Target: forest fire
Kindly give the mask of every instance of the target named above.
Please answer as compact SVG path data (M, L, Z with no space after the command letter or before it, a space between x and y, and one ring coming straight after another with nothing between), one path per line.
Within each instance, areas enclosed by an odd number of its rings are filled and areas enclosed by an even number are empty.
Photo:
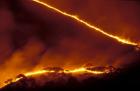
M72 74L77 73L89 73L95 75L99 74L110 73L108 72L112 70L106 71L107 67L106 69L101 71L100 70L96 71L98 70L92 70L87 68L81 67L83 68L79 68L72 70L62 70L64 71L60 70L58 69L60 68L56 69L55 69L53 66L51 70L47 69L49 70L45 69L47 70L43 70L32 72L27 73L24 75L28 77L29 76L30 76L42 74L47 73L67 73L65 74L70 73ZM52 70L53 69L55 70Z
M119 42L125 44L133 45L134 46L138 46L138 44L134 42L127 40L115 35L110 34L99 28L87 22L82 19L81 19L78 17L74 15L72 15L68 13L62 11L46 3L39 0L31 0L38 3L50 9L54 10L54 11L59 13L63 15L71 18L81 23L82 24L83 24L88 27L97 31L104 35L109 37L110 38L114 39Z
M50 91L47 89L55 89L62 88L64 89L73 88L75 89L70 91L76 91L75 88L87 88L93 88L94 90L100 91L100 87L102 89L114 86L115 88L125 84L129 84L125 86L129 88L129 85L139 81L139 75L140 45L138 41L139 37L137 39L137 31L129 31L134 29L136 24L128 16L135 13L131 12L126 13L127 16L119 15L124 11L118 12L125 6L118 1L107 2L111 5L105 4L104 6L104 2L98 2L90 0L86 1L88 6L89 2L93 3L91 10L95 9L94 13L89 12L91 7L86 7L86 9L82 9L85 4L79 0L71 0L70 8L66 3L70 1L65 0L53 2L55 4L49 4L49 1L37 0L1 0L0 3L0 32L1 30L0 39L0 73L1 71L0 80L0 91ZM61 2L60 6L64 7L68 7L68 11L62 10L58 8L60 4L57 2ZM69 13L69 9L72 10L73 14ZM90 22L95 21L96 26ZM126 20L128 21L130 20L127 26ZM98 25L102 25L102 28L98 27ZM91 14L91 18L87 13ZM103 8L108 6L108 8Z
M42 70L35 71L26 73L20 74L15 78L17 79L7 79L9 80L5 81L5 85L4 86L8 85L6 84L14 83L22 79L23 78L34 77L46 74L53 74L51 73L56 74L70 74L74 76L81 75L88 74L94 77L94 76L98 76L106 74L111 74L116 71L116 68L112 67L113 66L102 67L98 67L92 66L94 67L83 67L71 70L64 69L59 67L47 67Z

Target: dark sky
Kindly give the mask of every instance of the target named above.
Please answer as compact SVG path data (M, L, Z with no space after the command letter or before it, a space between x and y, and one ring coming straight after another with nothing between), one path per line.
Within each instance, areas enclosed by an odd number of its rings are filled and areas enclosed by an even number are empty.
M86 27L79 23L67 17L57 13L38 4L29 0L1 0L0 3L0 66L0 71L2 74L0 78L6 79L9 77L6 77L7 73L11 73L10 77L16 74L24 72L29 71L35 68L36 69L41 68L45 66L59 66L68 67L79 66L89 62L99 66L100 65L113 65L118 67L122 67L122 65L128 64L135 60L138 56L135 50L132 46L119 43L118 42L90 29L90 28ZM138 43L140 39L139 35L140 35L139 27L140 21L140 2L136 1L128 0L45 0L50 4L62 10L72 14L77 15L81 18L103 29L107 32L116 35L129 39Z

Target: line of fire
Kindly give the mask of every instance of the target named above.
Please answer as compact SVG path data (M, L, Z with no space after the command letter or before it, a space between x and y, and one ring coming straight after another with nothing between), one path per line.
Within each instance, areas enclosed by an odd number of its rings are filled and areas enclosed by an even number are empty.
M134 62L134 66L124 69L118 66L110 65L111 63L114 59L123 61L122 63L126 63L125 67L127 64L127 62L123 62L130 59L131 61L134 60L138 62L139 61L140 51L140 45L138 42L132 41L110 33L88 22L81 18L80 18L76 15L71 14L59 9L54 6L40 0L30 0L32 1L27 1L36 5L39 5L52 11L63 17L69 18L72 22L77 23L82 26L83 26L90 30L85 30L87 31L91 31L92 33L96 32L112 40L115 41L116 45L119 45L119 47L114 46L114 50L119 49L120 47L121 52L116 53L115 57L110 58L108 65L96 65L93 63L87 62L85 61L83 65L78 66L71 68L60 66L49 66L49 64L44 66L42 66L43 62L40 66L39 64L38 66L39 62L30 63L33 65L36 64L36 69L35 67L30 71L24 71L18 72L16 73L20 73L15 76L17 77L11 78L11 77L0 84L0 91L11 91L44 91L44 89L48 91L51 89L56 90L61 88L62 89L67 89L84 88L88 91L88 88L100 91L99 89L104 89L109 86L109 87L113 86L116 87L116 85L122 86L120 85L128 82L126 81L130 79L130 84L126 85L126 87L127 87L133 83L138 84L134 82L139 80L137 76L135 79L135 73L138 73L139 69L139 63ZM18 62L17 60L21 60L23 61L27 59L23 57L29 57L27 56L33 53L29 51L31 49L26 46L24 47L17 49L16 53L14 54L13 52L12 56L16 56L10 61L16 64L12 66L14 67L17 66ZM41 57L37 55L39 51L41 55L43 54L42 60L44 56L44 53L46 58L47 53L40 51L41 50L43 50L44 46L44 45L37 41L31 40L31 42L34 41L33 43L36 45L35 48L29 43L28 45L34 50L36 58L41 59ZM28 51L27 55L24 55L27 53L22 54L21 49ZM6 62L3 67L7 68L5 67L10 63ZM117 64L121 64L121 61L117 62L115 63ZM28 27L30 31L30 27L22 26L28 29ZM131 76L127 78L128 74L129 75ZM47 49L47 52L49 48L44 50L46 51ZM57 57L59 58L61 56L57 56L56 59ZM21 15L19 14L22 18L22 13ZM83 46L84 50L85 46ZM96 51L95 54L92 55L96 55ZM8 76L7 74L4 76ZM102 87L104 88L100 88L100 86ZM24 18L23 21L21 22L24 22ZM34 58L34 55L30 55L33 56ZM12 72L14 73L13 69ZM103 47L102 50L104 50ZM123 81L123 83L120 82ZM105 54L107 53L102 53ZM12 61L15 60L17 61ZM27 67L29 66L24 66ZM39 45L39 49L38 48Z

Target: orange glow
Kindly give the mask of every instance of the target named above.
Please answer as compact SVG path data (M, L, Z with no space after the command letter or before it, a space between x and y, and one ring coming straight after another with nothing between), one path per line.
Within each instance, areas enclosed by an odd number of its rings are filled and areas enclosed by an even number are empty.
M42 5L57 12L63 15L71 18L81 23L86 26L99 32L107 36L116 40L121 43L125 44L134 45L132 46L137 46L138 44L129 40L125 39L115 35L110 34L99 28L87 22L82 19L81 19L78 17L74 15L67 13L56 8L46 3L39 0L31 0Z
M71 75L76 74L89 73L93 75L99 75L108 73L110 72L103 71L89 70L85 69L87 68L82 67L80 68L75 69L71 70L69 70L59 71L61 72L57 71L57 72L54 70L42 70L30 72L23 74L24 76L25 74L25 77L37 76L38 75L52 73L60 73L71 74L73 74ZM21 77L19 78L13 79L9 82L4 84L2 87L3 87L10 83L11 82L16 82L20 80L21 79L23 78Z
M80 23L94 31L96 31L108 37L109 38L111 38L123 44L127 44L131 45L136 46L138 47L136 50L140 50L139 47L139 45L138 43L122 38L119 36L113 35L109 33L106 32L100 28L95 26L80 18L76 15L73 15L63 11L48 4L39 0L32 0L32 1L37 3L58 13L70 18L70 19L75 20L75 21ZM56 73L74 74L79 74L88 73L92 75L99 75L99 76L103 74L107 74L111 72L109 71L104 71L104 70L102 71L98 70L100 71L94 70L89 70L86 68L83 67L79 68L71 70L66 70L57 72L52 70L40 70L27 73L23 73L27 71L22 72L18 70L16 71L17 70L12 70L13 74L18 74L13 72L20 72L24 74L26 78L27 77L35 76L43 74ZM15 57L12 59L11 63L13 63L13 66L12 64L11 68L16 67L17 67L17 64L21 64L22 66L21 62L22 61L23 62L27 59L22 57L27 56L34 56L34 55L36 56L38 52L40 52L41 49L42 51L44 47L43 44L41 44L37 42L37 43L35 41L35 46L37 44L40 44L36 46L32 48L34 49L29 50L30 48L25 48L25 54L24 52L23 54L19 52L19 53L14 54ZM13 79L8 81L8 83L5 83L4 86L10 83L11 82L16 82L23 78L21 77L19 78ZM29 44L29 45L31 48L34 44ZM10 77L12 77L6 74L5 76ZM7 63L9 67L9 60ZM33 50L36 49L38 50ZM28 51L26 52L27 49ZM31 59L30 57L29 60ZM21 61L19 61L20 59ZM1 89L1 85L0 87ZM37 49L38 48L40 49Z
M49 72L50 71L44 70L39 70L41 71L30 72L25 74L25 76L29 76L42 74Z
M96 74L94 75L98 74L102 74L106 72L100 71L94 71L88 70L85 68L79 68L77 69L66 71L63 72L68 73L73 73L71 74L78 73L87 73Z
M67 74L68 73L74 74L75 73L90 73L95 75L98 74L103 74L107 72L101 71L94 71L88 70L85 68L76 68L78 69L69 70L65 70L60 72L61 74L62 72ZM58 73L60 73L52 70L51 71L49 70L38 70L40 71L36 71L23 74L26 76L26 77L38 75L48 73L56 73L54 72Z

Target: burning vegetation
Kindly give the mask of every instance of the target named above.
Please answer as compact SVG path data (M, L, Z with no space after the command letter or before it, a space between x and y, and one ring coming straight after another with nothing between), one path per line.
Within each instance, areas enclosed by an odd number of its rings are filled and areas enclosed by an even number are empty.
M104 85L107 83L112 84L113 81L117 82L119 80L115 76L119 74L122 69L120 71L119 67L124 67L128 64L132 63L132 61L139 61L140 51L139 43L131 40L112 33L106 31L94 25L75 15L66 12L40 0L13 0L14 2L7 0L0 0L5 4L2 7L2 15L0 11L0 23L0 30L2 30L2 34L0 36L0 41L3 45L0 45L0 61L0 72L2 72L2 75L0 75L0 88L4 89L4 91L11 91L14 87L14 91L43 91L40 89L47 88L67 87L67 86L74 87L89 87L99 85L96 87L104 86L102 87L107 87L110 85ZM8 23L3 19L1 17L5 17L8 21ZM80 66L85 63L89 63L82 66ZM44 67L49 64L51 66ZM86 31L90 29L92 31ZM104 66L106 65L112 65L110 66ZM98 84L102 82L102 85ZM95 34L92 32L95 31Z
M29 72L30 73L21 74L17 75L15 79L7 79L9 80L5 81L5 84L6 86L10 84L14 84L19 83L23 80L31 79L31 78L35 80L37 82L36 85L38 82L38 86L40 84L42 85L46 83L47 82L54 81L52 82L57 82L57 80L64 79L65 79L64 83L65 81L65 85L66 83L70 77L74 77L74 78L78 80L76 81L82 81L91 77L96 77L96 78L100 77L104 77L104 76L109 74L113 74L117 72L117 69L112 66L102 67L98 67L91 65L93 64L89 64L87 65L86 65L83 67L75 69L71 69L71 70L64 69L60 67L46 67L41 70L37 71Z

